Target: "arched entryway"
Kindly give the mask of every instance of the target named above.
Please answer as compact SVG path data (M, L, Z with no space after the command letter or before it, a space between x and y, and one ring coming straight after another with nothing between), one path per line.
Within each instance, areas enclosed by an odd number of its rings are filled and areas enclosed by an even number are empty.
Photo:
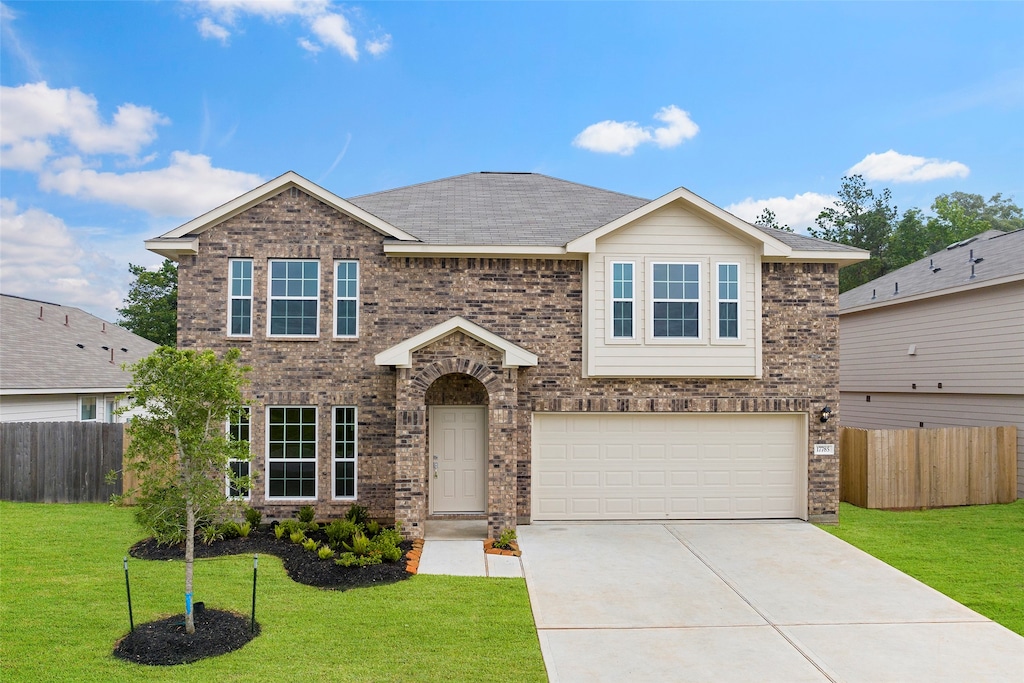
M487 484L489 396L486 387L477 379L465 373L450 373L440 377L431 384L424 396L427 409L427 447L428 513L434 516L484 516L487 511L488 495Z

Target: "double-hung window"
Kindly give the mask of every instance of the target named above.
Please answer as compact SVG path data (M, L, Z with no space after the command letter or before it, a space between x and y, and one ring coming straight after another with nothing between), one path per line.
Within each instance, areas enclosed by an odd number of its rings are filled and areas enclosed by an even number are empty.
M739 339L739 264L733 263L717 263L718 335L719 339Z
M230 459L229 464L229 475L227 479L227 488L226 492L229 497L247 499L251 496L249 488L239 484L237 480L250 477L250 462L246 460ZM234 441L250 442L250 410L248 406L241 406L231 412L228 419L227 430L228 438Z
M358 270L358 261L336 261L335 268L335 337L355 338L358 334L358 287L359 283Z
M94 396L82 396L79 401L80 407L80 421L93 421L97 420L97 398Z
M316 498L317 411L315 407L268 407L267 434L267 498L310 499Z
M631 262L611 262L611 291L612 309L611 314L612 338L619 339L633 339L635 334L635 283L634 278L635 264Z
M651 295L652 325L651 333L654 338L700 339L700 265L696 263L653 263Z
M229 336L252 336L252 271L253 263L251 259L233 259L229 261L230 287L229 316Z
M333 439L334 449L334 498L356 498L357 464L357 433L356 408L352 406L335 406L334 411L333 425L334 435Z
M270 336L307 337L316 337L319 332L319 262L310 260L271 260L269 264L270 309L269 332Z

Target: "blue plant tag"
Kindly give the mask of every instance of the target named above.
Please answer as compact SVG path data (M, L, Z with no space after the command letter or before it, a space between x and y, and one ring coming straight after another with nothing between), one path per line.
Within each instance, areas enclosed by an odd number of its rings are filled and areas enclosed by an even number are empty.
M187 592L185 595L186 610L186 614L191 614L192 610L192 598L193 594L191 592Z

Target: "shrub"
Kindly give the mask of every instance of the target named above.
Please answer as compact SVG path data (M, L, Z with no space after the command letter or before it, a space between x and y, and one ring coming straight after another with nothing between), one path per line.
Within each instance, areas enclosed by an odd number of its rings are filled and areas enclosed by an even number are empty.
M400 521L392 528L390 527L381 529L374 539L376 543L383 542L389 543L397 547L404 540L400 530Z
M339 558L335 560L336 564L346 567L361 567L371 565L379 564L383 561L379 555L368 555L358 556L351 552L346 552L341 554Z
M355 523L348 519L340 519L333 521L325 527L325 531L329 544L336 549L341 547L342 544L350 540L354 534L360 531L359 526Z
M209 545L216 541L223 540L224 536L220 526L215 524L210 524L202 528L201 533L202 540L205 544Z
M509 550L512 550L512 543L516 541L517 536L515 530L510 528L505 528L493 545L494 548Z
M305 534L301 529L291 532L289 536L290 541L294 544L298 544L305 540Z
M241 526L236 522L229 520L220 525L219 529L223 539L229 539L237 537L241 535Z
M240 525L238 525L238 535L243 538L247 538L250 534L252 530L253 526L249 521L245 521Z
M364 506L353 504L346 513L345 518L364 528L369 520L368 513L368 509Z
M400 548L388 540L383 542L379 539L374 539L372 543L372 548L370 554L376 555L386 562L396 562L401 558L402 552Z
M359 530L352 536L351 543L342 543L345 550L357 556L364 556L370 553L372 547L370 539Z
M303 540L301 544L304 549L311 552L316 550L320 543L316 540L311 538L306 538L308 539Z
M316 522L310 522L306 523L302 523L303 530L310 532L315 532L320 530L320 525Z
M274 532L275 536L279 541L284 535L287 529L281 524L279 524L274 527Z
M244 518L251 526L251 528L256 529L260 526L262 519L262 513L258 510L248 507L244 510Z
M327 545L322 545L318 550L318 555L321 560L326 560L332 558L335 554L333 549Z
M299 509L297 516L299 522L303 524L308 524L314 521L315 517L315 509L310 505L305 505Z
M381 530L381 526L379 522L375 520L369 520L366 525L366 530L368 535L372 538L376 536Z
M303 530L302 524L296 520L292 519L280 521L278 526L284 528L284 534L289 535L297 531Z

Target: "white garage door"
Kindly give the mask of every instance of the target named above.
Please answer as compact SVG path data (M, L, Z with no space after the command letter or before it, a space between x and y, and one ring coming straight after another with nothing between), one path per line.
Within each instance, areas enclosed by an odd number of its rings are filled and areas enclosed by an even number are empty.
M532 475L532 519L538 521L575 520L806 518L806 437L805 416L789 414L573 414L535 413L533 425Z

